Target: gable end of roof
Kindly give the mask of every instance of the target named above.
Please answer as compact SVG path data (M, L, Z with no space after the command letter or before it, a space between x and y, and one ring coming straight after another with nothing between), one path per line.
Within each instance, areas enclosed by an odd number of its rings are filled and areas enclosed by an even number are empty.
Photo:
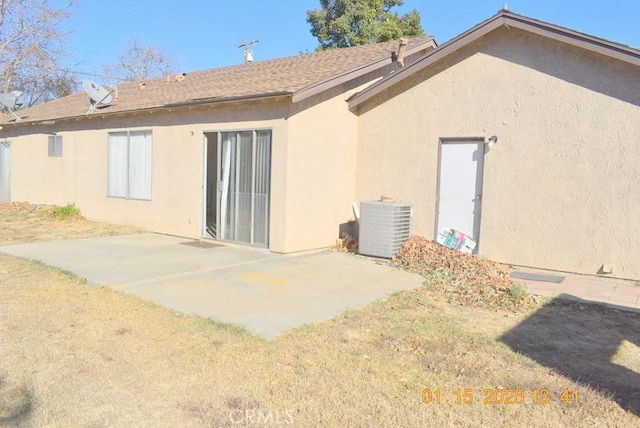
M495 30L502 27L515 28L549 38L622 61L640 67L640 50L572 30L559 26L534 19L508 11L502 10L493 16L452 39L439 47L420 60L375 84L353 96L349 101L349 108L356 111L359 106L408 77L452 54Z

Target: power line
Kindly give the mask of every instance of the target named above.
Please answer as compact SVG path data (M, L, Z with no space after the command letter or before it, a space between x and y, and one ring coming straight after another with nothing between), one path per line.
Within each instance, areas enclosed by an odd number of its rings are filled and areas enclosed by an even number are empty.
M101 75L103 74L92 73L88 72L78 71L70 69L63 69L65 68L59 70L72 74L83 75L85 76L98 77L102 79L110 80L114 80L122 82L126 81L128 80L120 77Z
M200 20L191 18L172 11L171 8L155 7L137 3L129 3L123 0L112 0L108 3L101 0L84 0L83 4L85 8L96 10L103 16L111 16L112 23L114 14L127 18L146 22L153 25L166 27L168 31L177 30L181 37L190 37L190 43L206 46L210 51L212 39L220 39L219 34L228 37L243 37L235 30ZM97 55L114 58L117 53L109 53L98 50L89 49L73 46L67 46L71 49L93 55ZM111 79L120 81L127 80L114 76L106 76L100 73L68 71L80 75L92 76L102 79ZM245 61L251 57L251 52L245 52ZM96 30L99 26L93 26L92 30ZM89 55L81 55L87 59Z
M112 57L114 55L104 52L103 52L92 50L70 46L67 45L66 47L73 50L89 53L95 54Z
M94 0L87 0L86 3L89 7L96 7L111 13L116 12L122 15L129 17L133 16L137 19L158 24L179 30L182 32L195 33L206 36L211 36L214 34L237 35L232 29L223 27L219 25L212 26L201 21L196 20L171 12L161 9L139 4L135 4L114 0L108 3Z

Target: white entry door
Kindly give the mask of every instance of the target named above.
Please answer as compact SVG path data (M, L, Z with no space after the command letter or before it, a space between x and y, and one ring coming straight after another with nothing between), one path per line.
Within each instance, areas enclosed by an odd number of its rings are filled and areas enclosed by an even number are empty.
M0 142L0 202L5 201L10 201L10 144L8 141Z
M479 239L482 189L483 162L484 156L484 141L449 141L441 142L440 155L439 198L438 202L437 233L446 230L453 229L471 236L477 243Z

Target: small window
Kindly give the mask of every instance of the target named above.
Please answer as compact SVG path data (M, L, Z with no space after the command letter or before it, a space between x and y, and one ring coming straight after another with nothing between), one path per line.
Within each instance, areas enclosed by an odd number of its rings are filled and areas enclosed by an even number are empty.
M62 136L54 135L48 137L48 157L62 157L63 153L63 141Z

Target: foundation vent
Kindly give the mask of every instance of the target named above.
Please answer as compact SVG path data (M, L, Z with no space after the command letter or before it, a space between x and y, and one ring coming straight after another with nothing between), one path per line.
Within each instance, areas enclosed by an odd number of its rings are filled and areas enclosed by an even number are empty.
M359 241L359 253L363 255L385 258L392 258L406 240L410 237L411 229L412 208L411 204L392 202L374 201L376 202L362 202L360 210Z

